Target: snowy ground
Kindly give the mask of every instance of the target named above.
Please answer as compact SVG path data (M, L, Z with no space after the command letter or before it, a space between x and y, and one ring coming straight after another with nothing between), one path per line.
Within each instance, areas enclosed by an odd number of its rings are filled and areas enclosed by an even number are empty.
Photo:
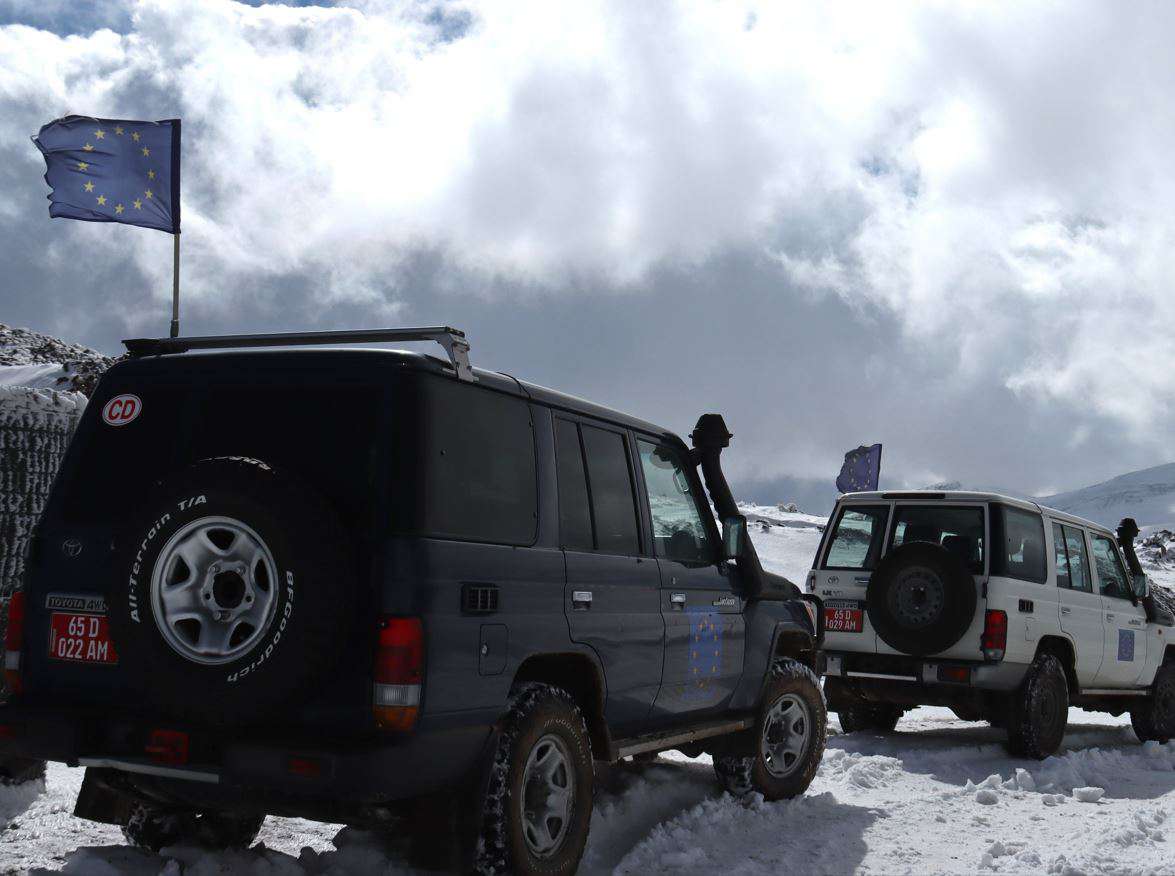
M601 771L591 837L581 872L592 874L711 873L925 874L930 873L1175 873L1175 855L1165 836L1175 832L1175 745L1138 744L1126 720L1072 709L1063 753L1042 763L1010 758L1002 747L1002 733L983 724L960 722L949 710L925 708L907 714L894 735L841 734L834 719L825 760L807 796L788 802L739 801L718 792L708 759L668 755L650 766L625 765ZM8 789L1 797L0 868L9 871L115 874L333 874L409 872L393 841L331 825L271 817L253 850L230 854L171 848L158 857L124 847L120 831L69 816L83 772L51 764L45 786ZM751 530L765 565L801 583L819 540L818 520L764 508L761 516L779 521L766 530L758 523Z

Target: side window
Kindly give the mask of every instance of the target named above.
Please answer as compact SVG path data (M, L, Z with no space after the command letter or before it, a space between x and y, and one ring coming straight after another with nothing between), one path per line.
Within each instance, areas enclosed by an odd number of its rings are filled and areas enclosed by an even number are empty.
M571 550L592 551L594 547L589 495L578 426L572 422L556 418L555 428L561 547Z
M1106 596L1126 599L1130 598L1130 589L1125 571L1115 545L1108 537L1092 533L1092 549L1101 593Z
M529 407L526 401L492 391L440 379L431 382L424 397L423 454L419 518L423 531L433 536L517 545L533 544L537 527L537 473L534 436Z
M587 463L588 482L594 521L597 549L605 553L634 555L640 552L635 499L626 443L622 434L590 426L582 425L581 432Z
M1041 514L1005 505L992 505L993 538L996 542L996 548L993 552L992 574L1043 584L1047 577L1043 522Z
M914 542L924 542L939 545L959 557L974 574L982 574L984 565L984 511L982 507L968 507L943 505L914 506L910 505L899 505L895 508L892 547Z
M1063 528L1061 524L1053 522L1052 526L1057 586L1065 588L1071 588L1071 578L1069 568L1069 560Z
M638 439L638 449L651 513L654 547L656 556L689 563L713 563L717 555L708 535L701 509L709 507L693 494L690 479L678 452L671 447Z
M1092 583L1083 531L1066 525L1063 528L1065 536L1065 542L1069 559L1069 571L1072 589L1088 592L1092 592Z
M869 570L875 567L879 559L884 538L889 509L887 506L846 506L842 508L829 544L824 565L824 569L854 569Z

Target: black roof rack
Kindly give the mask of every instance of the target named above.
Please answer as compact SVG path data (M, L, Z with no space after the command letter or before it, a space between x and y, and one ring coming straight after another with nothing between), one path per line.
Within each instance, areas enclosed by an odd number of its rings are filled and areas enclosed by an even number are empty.
M409 341L435 341L444 347L458 378L465 381L476 381L469 360L470 346L463 331L447 326L433 327L307 332L272 333L264 334L125 339L123 343L132 357L180 353L195 349L220 349L343 344Z

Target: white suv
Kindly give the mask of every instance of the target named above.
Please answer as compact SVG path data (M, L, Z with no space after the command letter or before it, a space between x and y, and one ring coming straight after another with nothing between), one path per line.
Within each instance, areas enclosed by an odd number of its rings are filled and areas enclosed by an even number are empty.
M905 709L924 704L950 706L963 720L984 720L1007 729L1011 752L1040 759L1056 751L1065 733L1068 705L1118 714L1129 711L1139 739L1166 741L1175 734L1175 618L1151 596L1131 544L1138 528L1128 519L1118 528L1122 538L1100 525L1038 505L994 494L958 492L868 492L840 497L806 585L825 602L827 668L825 686L829 709L838 712L843 730L892 730Z

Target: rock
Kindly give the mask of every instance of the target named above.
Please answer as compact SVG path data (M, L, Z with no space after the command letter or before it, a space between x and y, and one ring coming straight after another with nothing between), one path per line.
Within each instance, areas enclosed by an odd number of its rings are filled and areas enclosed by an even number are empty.
M1073 795L1078 801L1088 803L1095 803L1099 801L1105 792L1103 788L1097 787L1082 787L1073 789Z

